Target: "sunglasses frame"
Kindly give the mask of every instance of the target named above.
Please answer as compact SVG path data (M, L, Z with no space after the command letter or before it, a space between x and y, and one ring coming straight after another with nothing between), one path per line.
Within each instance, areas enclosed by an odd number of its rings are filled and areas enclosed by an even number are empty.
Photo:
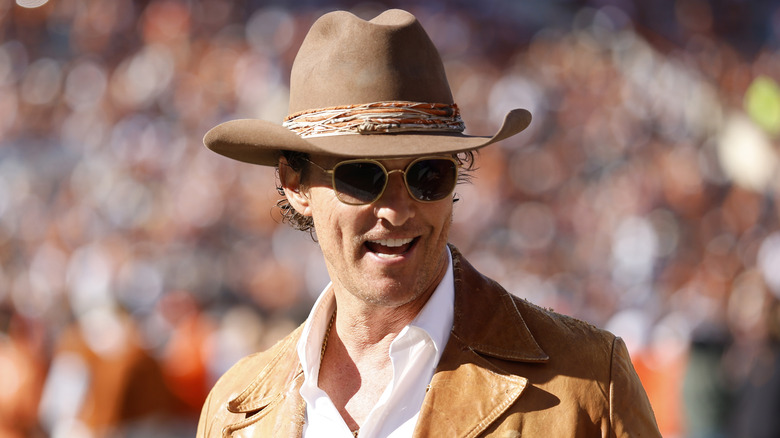
M336 195L337 199L344 204L357 206L364 205L369 205L375 202L383 196L389 182L390 174L395 173L401 173L403 177L402 179L407 192L411 198L418 202L425 203L431 203L441 201L451 195L454 191L459 179L459 170L462 166L461 162L454 157L438 156L423 156L412 161L403 169L395 169L388 171L384 165L379 161L374 159L351 159L338 162L333 168L327 169L308 159L305 160L331 176L331 185ZM341 196L341 192L336 189L336 178L335 171L340 166L354 163L370 163L378 165L385 175L385 182L379 194L370 201L357 203L345 201ZM414 196L407 180L407 173L412 166L421 161L427 160L444 160L451 161L455 166L455 176L453 186L446 195L439 199L433 200L422 200Z

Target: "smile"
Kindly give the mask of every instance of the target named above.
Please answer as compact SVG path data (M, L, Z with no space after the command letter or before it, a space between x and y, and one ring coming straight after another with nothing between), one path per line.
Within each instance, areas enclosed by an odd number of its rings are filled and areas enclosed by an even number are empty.
M370 240L365 242L365 245L369 251L383 258L392 258L403 254L410 250L414 245L416 238L407 238L397 239L394 238L390 239L386 239Z

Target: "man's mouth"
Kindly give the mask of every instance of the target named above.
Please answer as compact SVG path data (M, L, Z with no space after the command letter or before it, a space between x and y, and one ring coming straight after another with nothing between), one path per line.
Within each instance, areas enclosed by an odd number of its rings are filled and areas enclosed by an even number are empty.
M365 242L365 245L368 250L380 257L389 258L403 254L410 250L416 241L416 238L405 238L401 239L386 239L370 240Z

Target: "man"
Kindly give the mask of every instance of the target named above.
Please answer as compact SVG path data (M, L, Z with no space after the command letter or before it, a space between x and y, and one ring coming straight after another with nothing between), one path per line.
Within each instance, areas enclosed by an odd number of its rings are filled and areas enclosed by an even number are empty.
M521 108L508 113L499 132L491 138L466 136L437 51L413 15L392 9L367 22L345 12L328 13L315 22L300 49L291 72L290 113L283 126L257 120L234 120L213 128L203 140L210 149L232 158L259 165L278 166L285 216L299 228L315 230L331 279L304 324L269 350L241 360L217 382L203 408L197 436L407 437L412 436L659 436L654 416L621 339L585 323L541 309L515 297L479 273L447 242L452 213L453 191L464 167L471 167L473 151L520 132L530 124L530 114Z

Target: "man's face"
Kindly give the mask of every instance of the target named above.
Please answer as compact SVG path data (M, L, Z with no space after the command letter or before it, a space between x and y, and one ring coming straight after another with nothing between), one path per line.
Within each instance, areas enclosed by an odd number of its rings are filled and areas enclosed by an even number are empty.
M439 282L445 271L447 260L445 249L452 216L452 197L447 197L440 201L425 203L413 199L407 191L401 173L391 173L384 194L372 204L354 206L341 203L331 186L330 175L310 164L306 187L303 193L307 200L308 212L313 218L317 236L331 278L336 288L366 303L386 307L397 307L425 300ZM405 168L413 159L380 160L388 171ZM312 161L327 169L332 168L338 160L312 156Z

